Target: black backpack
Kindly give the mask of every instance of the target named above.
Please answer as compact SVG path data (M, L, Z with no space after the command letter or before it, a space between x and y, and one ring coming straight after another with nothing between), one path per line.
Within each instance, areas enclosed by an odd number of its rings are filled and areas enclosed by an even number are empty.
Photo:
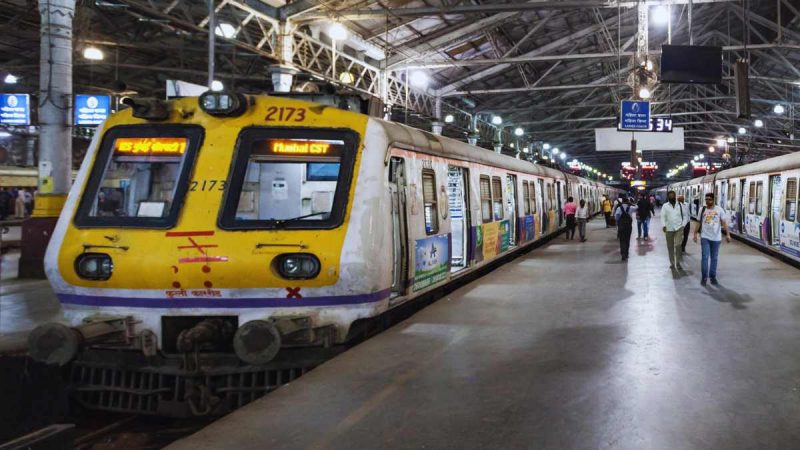
M630 206L626 206L626 208L622 206L619 207L623 210L622 211L619 221L619 226L626 227L632 227L632 218L630 214L629 215Z

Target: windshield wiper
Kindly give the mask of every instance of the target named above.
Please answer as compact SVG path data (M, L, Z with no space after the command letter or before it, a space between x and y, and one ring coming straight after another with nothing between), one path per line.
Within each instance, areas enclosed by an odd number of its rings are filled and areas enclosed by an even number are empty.
M276 226L281 225L287 222L292 221L299 220L303 219L320 215L329 214L329 212L323 212L318 212L300 216L292 218L287 219L283 219L277 220L274 222Z

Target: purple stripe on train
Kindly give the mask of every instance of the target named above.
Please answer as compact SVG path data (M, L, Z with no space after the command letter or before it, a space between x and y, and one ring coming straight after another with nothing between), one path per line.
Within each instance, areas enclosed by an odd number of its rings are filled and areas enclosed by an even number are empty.
M252 308L275 307L309 307L322 306L353 305L377 302L389 297L390 289L385 289L380 291L366 294L294 298L153 298L96 296L69 294L57 294L61 303L75 305L128 307L143 308Z

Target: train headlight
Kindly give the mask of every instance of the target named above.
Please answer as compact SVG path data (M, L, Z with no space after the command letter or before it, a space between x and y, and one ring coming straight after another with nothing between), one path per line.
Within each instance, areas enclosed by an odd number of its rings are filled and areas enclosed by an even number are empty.
M215 116L239 116L245 112L247 105L247 100L243 95L224 91L219 92L209 91L202 94L199 98L199 105L202 110L208 114Z
M310 279L316 277L320 271L320 263L317 257L311 254L303 253L295 253L293 254L287 254L279 255L276 259L275 265L278 273L284 278L291 279Z
M75 269L77 274L82 278L92 280L107 280L111 277L113 270L113 261L109 255L101 253L86 253L79 255L75 262Z

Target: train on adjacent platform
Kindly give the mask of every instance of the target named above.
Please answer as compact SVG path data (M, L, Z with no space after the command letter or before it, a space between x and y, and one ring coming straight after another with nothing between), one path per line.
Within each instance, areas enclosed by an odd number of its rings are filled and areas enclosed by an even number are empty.
M666 198L667 190L674 190L679 196L683 195L688 203L698 199L701 208L704 204L703 198L706 193L714 193L717 204L728 212L731 232L758 247L771 253L779 255L800 264L800 219L797 214L798 196L798 183L800 179L800 153L792 153L740 166L686 181L671 184L658 189L659 198Z
M101 126L85 158L52 237L46 257L46 272L70 324L45 324L34 330L29 340L34 358L52 363L71 364L71 379L79 400L89 408L169 415L212 414L230 410L296 375L282 355L299 348L323 347L348 341L366 321L442 287L510 253L520 251L554 235L565 226L560 207L569 196L588 200L592 213L598 212L601 196L618 194L603 184L402 125L328 105L279 96L249 96L225 92L209 92L200 97L167 101L129 101L131 107L114 114Z

